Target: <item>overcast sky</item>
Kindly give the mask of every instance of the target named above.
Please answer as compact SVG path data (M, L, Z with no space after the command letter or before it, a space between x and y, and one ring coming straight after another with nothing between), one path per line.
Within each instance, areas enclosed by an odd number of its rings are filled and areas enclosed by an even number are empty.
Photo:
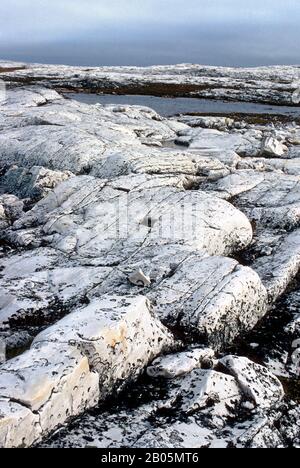
M102 0L11 0L0 3L0 58L16 60L87 65L111 65L124 64L147 65L151 64L188 62L224 65L249 65L295 63L300 64L300 4L299 0Z

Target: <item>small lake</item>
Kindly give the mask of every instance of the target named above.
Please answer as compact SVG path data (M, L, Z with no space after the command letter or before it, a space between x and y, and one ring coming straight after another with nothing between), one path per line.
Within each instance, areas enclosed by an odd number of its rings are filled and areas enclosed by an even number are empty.
M88 104L94 104L99 103L104 105L113 104L146 106L153 109L164 117L168 117L180 114L194 113L207 115L220 114L226 115L235 113L252 114L264 114L283 115L300 118L300 107L276 106L251 103L235 102L229 102L192 98L171 98L140 95L116 95L77 93L68 93L67 96L80 102Z

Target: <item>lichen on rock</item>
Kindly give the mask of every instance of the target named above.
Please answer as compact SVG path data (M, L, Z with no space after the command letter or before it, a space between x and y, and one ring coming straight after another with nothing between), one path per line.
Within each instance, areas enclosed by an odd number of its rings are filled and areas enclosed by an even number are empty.
M298 446L300 441L297 432L299 402L295 389L299 335L298 299L300 194L299 189L299 124L292 121L256 122L237 117L181 116L166 120L148 107L87 105L65 98L54 89L64 86L82 87L83 71L75 68L43 66L12 67L1 76L12 80L5 102L0 102L0 447L57 446L86 446L86 432L96 447L158 447L185 448ZM283 68L287 82L281 95L271 69L243 70L224 69L219 81L205 68L181 66L149 69L148 77L135 69L136 84L155 87L163 70L167 85L183 86L192 70L195 87L217 80L219 85L202 91L201 96L222 97L225 82L254 77L257 84L231 90L227 97L281 103L291 102L295 68ZM115 68L113 80L120 88L131 85L132 71ZM40 86L14 87L13 80L33 80L42 78ZM103 84L103 70L97 69L94 78ZM67 424L51 438L53 431ZM280 345L275 341L280 334Z

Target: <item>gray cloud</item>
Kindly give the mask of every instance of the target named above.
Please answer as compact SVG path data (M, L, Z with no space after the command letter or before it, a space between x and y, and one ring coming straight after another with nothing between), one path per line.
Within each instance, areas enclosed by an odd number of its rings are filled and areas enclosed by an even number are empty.
M144 65L154 63L189 61L207 63L236 64L285 63L299 62L298 53L299 40L300 4L298 0L254 0L250 1L236 0L53 0L11 0L0 4L0 57L20 60L84 64L89 65L127 63Z

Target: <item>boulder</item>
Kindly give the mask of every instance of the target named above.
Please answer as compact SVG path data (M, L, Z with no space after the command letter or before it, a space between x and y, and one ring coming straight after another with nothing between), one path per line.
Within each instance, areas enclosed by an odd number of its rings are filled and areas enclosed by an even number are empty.
M13 195L5 194L0 197L0 230L10 227L23 213L24 204L19 198Z
M35 231L29 231L35 244L42 241L66 254L91 260L97 258L98 265L107 266L120 263L142 247L161 246L168 244L185 244L197 250L203 250L212 255L226 255L249 245L252 239L252 228L247 218L229 203L209 195L201 191L187 191L174 187L163 186L153 187L141 190L141 186L125 192L121 186L115 187L105 181L85 176L71 179L61 184L45 199L40 202L14 225L12 232L8 233L10 241L23 245L28 245L28 229L39 224L41 228Z
M127 384L129 380L134 380L149 362L175 345L173 337L155 316L151 310L150 304L144 296L131 297L105 296L100 299L96 299L86 307L69 315L37 336L33 344L46 343L70 343L88 357L89 363L93 370L98 373L100 381L100 398L104 398Z
M153 378L161 378L172 379L189 373L196 368L207 367L213 367L215 358L215 354L213 350L208 348L198 348L183 352L173 355L164 356L156 359L147 369L147 374Z
M99 396L99 380L98 375L90 370L88 359L73 347L49 343L44 346L37 346L26 352L19 357L7 362L0 370L0 412L1 416L0 447L6 448L30 446L71 417L76 416L84 410L96 404Z
M59 436L43 443L42 447L76 447L119 448L123 447L146 448L227 448L231 447L242 448L259 445L275 448L279 445L285 447L284 425L290 422L290 440L296 440L297 426L297 413L289 412L280 401L282 397L282 388L277 380L261 366L252 363L244 358L228 356L221 361L228 364L234 359L236 376L230 375L226 367L218 365L218 370L207 370L195 368L188 373L184 372L191 363L187 358L187 367L183 368L184 373L170 379L155 380L140 385L131 396L132 405L129 410L121 401L110 410L103 413L88 414L79 421L75 428L61 429ZM188 354L184 352L162 358L169 370L173 358L173 365L180 361L183 365ZM257 398L257 405L249 400L253 393ZM148 391L145 399L136 396ZM263 391L266 384L267 394ZM231 365L229 372L233 373Z
M282 400L284 396L284 391L282 385L279 380L264 367L253 362L246 358L232 356L228 356L220 360L221 365L235 378L244 395L261 408L269 408Z
M115 296L109 296L97 301L65 318L36 337L30 350L19 357L11 360L0 368L0 411L4 428L0 435L0 447L30 445L73 417L94 406L101 400L127 385L129 381L137 378L145 366L158 355L171 349L176 345L172 336L160 323L151 312L149 303L145 297L124 298ZM17 403L17 410L12 418L10 403ZM30 439L26 434L25 423L30 424Z
M298 273L300 266L300 230L299 229L286 236L284 236L279 244L274 250L271 255L260 257L252 265L253 269L257 272L266 288L267 289L270 303L274 303L285 291L290 283L291 283Z
M254 271L247 267L243 267L233 260L220 257L197 258L191 257L181 264L174 274L160 283L158 287L149 293L157 305L156 311L163 322L172 327L179 327L189 340L195 335L215 349L219 349L230 342L239 335L252 329L265 314L267 310L267 293L258 276Z
M271 157L282 157L286 154L288 150L287 146L282 143L282 142L271 136L267 136L269 137L266 137L262 144L262 146L261 153Z

